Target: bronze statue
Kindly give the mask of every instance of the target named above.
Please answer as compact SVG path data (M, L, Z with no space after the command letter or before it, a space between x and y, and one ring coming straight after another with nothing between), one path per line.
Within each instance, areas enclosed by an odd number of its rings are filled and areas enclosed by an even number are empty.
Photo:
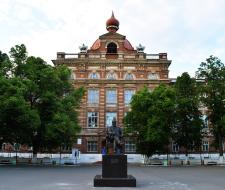
M116 118L113 118L112 125L112 126L107 128L106 139L106 144L108 151L109 154L113 154L116 153L118 155L122 154L123 150L122 152L123 138L122 129L116 125Z

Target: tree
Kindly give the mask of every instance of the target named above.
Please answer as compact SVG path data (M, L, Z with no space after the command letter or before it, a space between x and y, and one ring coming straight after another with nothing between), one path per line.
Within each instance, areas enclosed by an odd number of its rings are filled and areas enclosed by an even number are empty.
M197 77L200 79L204 79L205 82L202 84L201 89L201 100L208 110L208 117L211 124L213 134L214 134L215 141L218 146L221 159L222 159L223 155L223 145L225 134L225 67L221 60L216 57L212 56L210 56L210 57L206 59L206 62L202 62L197 72Z
M77 100L81 98L83 93L83 91L79 90L81 91L74 91L71 93L64 96L66 97L58 101L58 112L55 113L52 120L47 128L46 138L48 143L47 143L49 148L53 148L60 147L60 148L64 145L71 146L74 141L76 137L77 132L81 131L78 125L78 116L77 118L78 113L73 109L79 107L79 104L77 104ZM73 107L70 105L74 105Z
M135 131L138 136L137 148L140 153L146 155L148 157L157 152L163 152L168 151L168 146L171 136L171 130L174 124L174 92L172 88L168 86L160 85L153 92L149 92L149 91L146 87L140 91L136 93L132 99L131 106L131 112L129 112L125 118L125 124L129 131Z
M10 72L8 72L12 69L12 65L7 54L6 53L2 53L0 50L0 77L4 77L3 76L8 78L10 74Z
M0 108L1 106L0 113L0 136L2 142L17 143L31 145L32 143L32 138L33 134L40 122L39 116L36 111L31 109L24 99L24 85L16 78L8 78L0 77Z
M77 115L78 115L77 110L79 106L84 92L83 88L75 89L69 79L72 72L65 66L52 67L39 57L28 56L26 48L23 44L11 48L10 55L11 59L10 61L12 66L9 71L10 73L10 78L2 77L6 83L12 80L14 82L12 87L22 92L19 100L26 105L18 108L21 112L17 112L18 116L23 113L21 110L27 110L28 114L32 115L37 114L38 121L34 119L29 123L36 127L31 136L34 156L39 151L41 151L45 148L51 148L63 143L63 142L72 143L76 134L79 130ZM17 81L21 85L16 86L14 81ZM27 133L25 129L21 128L25 133ZM59 136L61 140L56 140ZM7 115L10 114L10 109ZM9 89L10 91L10 84Z
M188 151L194 148L194 147L198 147L201 141L202 135L201 130L203 127L203 123L201 117L201 113L199 110L199 104L198 91L195 79L191 79L188 73L184 73L179 77L178 77L174 87L175 88L176 100L176 109L175 122L174 135L173 139L180 147L184 147L186 156L188 155Z

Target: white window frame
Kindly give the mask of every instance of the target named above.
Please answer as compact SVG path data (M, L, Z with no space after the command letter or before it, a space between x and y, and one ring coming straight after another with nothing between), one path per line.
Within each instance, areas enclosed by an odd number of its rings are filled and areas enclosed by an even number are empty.
M87 112L87 127L90 128L97 128L98 126L98 119L99 121L98 116L99 115L98 112ZM90 124L89 122L91 120ZM90 118L90 120L88 119Z
M134 94L135 94L135 90L131 89L124 89L124 103L127 107L129 105L131 101ZM126 92L131 92L131 95L130 95Z
M173 142L172 143L172 152L179 152L180 147L179 146L177 143Z
M134 141L135 140L132 140L128 139L130 140L125 140L125 152L128 153L135 153L136 151L136 145Z
M205 140L203 140L202 143L202 151L205 152L209 152L209 141Z
M152 72L148 74L148 79L151 80L158 80L159 78L159 74L157 73L152 73Z
M109 72L108 74L107 72L106 79L111 80L116 80L117 78L117 76L115 72Z
M75 80L76 78L76 74L72 71L70 75L69 80Z
M1 146L2 151L5 151L6 149L7 144L6 143L2 143L2 148Z
M98 142L93 140L89 141L87 141L87 152L98 152Z
M126 73L124 77L125 80L134 80L135 78L134 74L132 73Z
M100 79L100 77L98 73L97 72L93 72L89 74L89 79Z
M106 126L107 127L111 127L112 125L112 121L114 117L115 117L117 121L117 112L106 112L105 116L106 122L105 120ZM111 114L111 116L108 115Z
M116 105L117 103L117 89L106 89L106 103L107 107L109 105Z
M99 89L88 89L88 104L99 104Z
M202 118L204 124L204 128L207 129L209 128L208 116L205 114L204 115L203 113Z

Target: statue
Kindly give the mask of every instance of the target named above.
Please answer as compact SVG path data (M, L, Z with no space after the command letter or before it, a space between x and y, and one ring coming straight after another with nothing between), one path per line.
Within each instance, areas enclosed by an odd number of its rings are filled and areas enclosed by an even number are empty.
M116 125L116 118L113 118L112 125L112 126L107 128L106 135L106 147L103 148L102 153L102 175L96 175L94 179L94 187L136 187L136 178L131 175L127 175L127 155L122 154L123 137L122 130L121 128ZM107 150L107 154L105 154L106 152L106 148Z
M81 45L83 46L79 46L80 52L81 53L87 53L88 46L87 46L84 44Z
M145 46L142 46L140 43L136 48L139 54L140 53L144 53Z
M113 154L116 153L118 155L122 154L122 150L123 138L122 129L116 125L116 118L114 117L112 122L112 126L107 128L106 137L106 144L109 154Z

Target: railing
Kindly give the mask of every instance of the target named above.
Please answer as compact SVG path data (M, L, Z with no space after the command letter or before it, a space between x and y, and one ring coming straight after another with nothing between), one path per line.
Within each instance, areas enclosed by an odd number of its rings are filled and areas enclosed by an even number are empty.
M110 58L123 59L145 59L156 60L160 60L162 59L167 60L167 53L151 54L139 53L133 54L115 53L117 54L107 53L73 53L57 52L57 59L70 59L83 58L100 59L106 59Z

